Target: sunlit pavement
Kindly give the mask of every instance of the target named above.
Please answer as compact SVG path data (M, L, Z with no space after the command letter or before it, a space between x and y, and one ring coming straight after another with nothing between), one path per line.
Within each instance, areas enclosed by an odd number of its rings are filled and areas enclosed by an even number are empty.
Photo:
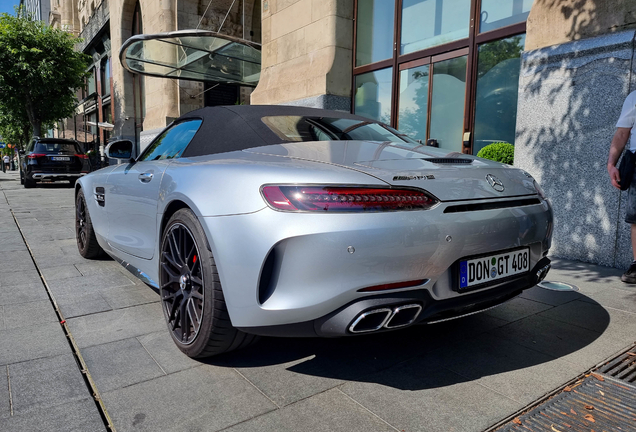
M55 184L25 190L19 183L17 172L0 173L0 431L69 430L80 431L107 430L110 421L117 431L221 430L240 431L482 431L633 344L636 337L636 288L620 283L621 270L556 259L547 280L567 282L579 286L580 292L556 292L536 287L504 305L487 312L456 321L376 335L337 339L264 339L248 349L201 362L188 359L173 345L163 320L158 294L112 260L90 261L81 258L75 245L73 188Z

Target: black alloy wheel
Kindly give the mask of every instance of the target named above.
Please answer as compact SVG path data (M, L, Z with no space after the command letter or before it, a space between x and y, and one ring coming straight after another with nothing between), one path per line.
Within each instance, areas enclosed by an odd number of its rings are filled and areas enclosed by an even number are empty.
M203 358L227 352L244 347L256 340L256 336L244 333L233 327L227 310L219 277L213 255L209 248L205 233L195 214L190 209L184 208L174 213L167 223L162 235L159 268L159 282L162 307L169 331L177 347L188 356L194 358Z
M167 322L173 337L183 345L188 345L192 343L200 331L204 309L204 277L201 265L199 249L190 230L181 223L174 223L168 229L162 246L161 265L162 276L161 297Z
M75 219L76 239L78 250L81 256L88 259L97 258L103 254L103 250L97 241L84 196L83 190L80 190L77 195L76 200L76 215Z

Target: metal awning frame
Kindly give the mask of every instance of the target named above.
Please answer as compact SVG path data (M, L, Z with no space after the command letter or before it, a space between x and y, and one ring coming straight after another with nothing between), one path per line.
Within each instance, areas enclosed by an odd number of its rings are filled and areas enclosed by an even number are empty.
M213 50L209 50L192 46L187 44L176 43L165 39L185 37L213 37L248 46L261 52L262 45L258 43L212 31L198 30L181 30L177 31L154 34L143 34L133 36L125 41L120 50L119 55L120 62L125 69L134 74L141 74L137 71L131 70L126 60L125 54L130 46L137 42L151 40L158 40L162 42L202 52L206 55L217 55L236 60L260 66L260 64L252 61L229 55L222 54L222 49L228 45L223 45ZM194 73L200 73L200 71L193 70L186 67L194 62L199 60L204 56L201 56L181 66L166 64L148 60L135 60L141 63L147 63L171 69L167 74L144 72L143 75L164 78L179 79L193 81L203 81L205 80L188 77L170 76L182 70ZM247 86L255 86L256 84L247 83L240 81L228 79L224 82L240 84ZM212 82L221 82L218 80L208 80Z

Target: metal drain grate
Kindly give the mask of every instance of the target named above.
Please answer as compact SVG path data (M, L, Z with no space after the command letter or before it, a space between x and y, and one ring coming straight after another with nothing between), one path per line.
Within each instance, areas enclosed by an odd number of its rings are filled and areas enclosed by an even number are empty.
M636 384L636 348L629 351L610 361L601 367L598 372L608 375L629 383Z
M593 374L542 404L525 414L518 417L499 430L503 432L524 431L584 432L597 431L615 431L632 432L636 431L636 387L621 382L610 377Z

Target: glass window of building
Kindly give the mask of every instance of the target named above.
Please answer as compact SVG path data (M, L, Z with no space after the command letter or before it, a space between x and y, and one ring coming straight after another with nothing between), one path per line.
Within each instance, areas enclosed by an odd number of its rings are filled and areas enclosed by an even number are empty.
M471 0L403 0L402 7L401 54L410 53L446 43L468 38L469 34L470 12Z
M420 66L400 71L400 87L398 117L398 129L402 132L408 134L411 138L416 139L426 140L427 136L428 109L429 87L429 65Z
M101 93L103 97L110 95L110 88L111 68L110 63L111 61L109 57L102 62L101 69L101 74L100 79L102 88Z
M481 4L480 25L480 32L484 32L515 24L526 21L534 0L482 0Z
M464 110L466 86L466 78L467 56L460 57L439 62L433 65L432 89L431 115L430 138L436 139L440 148L462 152L462 138L464 127Z
M389 124L391 120L391 99L392 77L392 68L385 69L356 76L355 81L355 89L354 102L355 114Z
M525 43L526 20L535 0L355 0L356 34L353 75L354 89L352 103L354 113L388 124L398 129L412 139L437 141L438 147L451 151L476 154L481 148L491 142L502 141L514 144L516 130L516 110L521 58Z
M356 34L356 66L364 65L391 58L393 54L394 14L395 5L394 0L358 0L357 6L358 16Z
M506 142L514 144L516 127L516 118L520 64L520 57L525 45L525 35L519 35L513 37L486 43L479 46L477 73L477 85L475 101L475 113L473 155L477 153L483 147L494 142Z
M96 92L95 77L94 69L91 69L91 73L89 77L87 79L87 96L89 96L95 93Z

